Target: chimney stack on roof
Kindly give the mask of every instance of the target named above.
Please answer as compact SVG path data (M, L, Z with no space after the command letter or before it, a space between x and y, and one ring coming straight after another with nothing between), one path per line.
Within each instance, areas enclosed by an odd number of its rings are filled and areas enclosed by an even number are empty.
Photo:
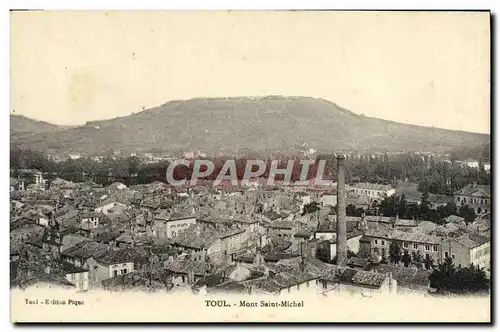
M345 183L345 155L338 155L337 158L337 228L336 233L337 238L336 242L337 260L337 265L346 265L347 261L347 250L346 227L346 206Z

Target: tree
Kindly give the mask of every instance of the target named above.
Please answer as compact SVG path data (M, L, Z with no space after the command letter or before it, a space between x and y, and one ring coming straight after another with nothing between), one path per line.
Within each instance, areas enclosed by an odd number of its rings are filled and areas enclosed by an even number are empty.
M431 209L431 204L429 200L429 193L426 189L426 191L423 191L421 195L421 208L424 209L428 210Z
M458 215L465 218L465 221L467 224L473 222L477 217L477 216L473 209L467 205L463 205L459 208Z
M426 269L431 269L433 267L434 263L434 262L430 255L427 255L424 260L424 265Z
M409 210L406 198L406 196L403 192L400 198L398 214L401 218L409 218L408 215Z
M420 251L416 251L418 252L412 252L412 261L415 267L416 267L419 269L423 267L423 263L424 259Z
M304 205L303 211L302 215L308 214L320 210L319 205L317 202L311 202L311 203Z
M410 264L412 260L411 261L411 256L409 255L407 251L405 251L401 259L401 260L403 263L405 267L409 267L409 263Z
M442 219L447 217L451 215L456 215L457 213L457 207L455 203L454 202L450 202L443 206L439 206L437 210L437 213L439 217L439 219Z
M436 288L438 293L446 293L461 294L486 292L490 289L490 284L483 269L475 266L471 264L469 267L460 268L456 268L451 258L447 257L443 263L441 263L436 267L434 267L433 271L429 278L431 287Z
M389 247L389 258L392 264L397 265L400 261L402 257L401 252L401 246L399 241L392 241Z
M346 215L349 216L356 216L356 212L357 212L356 206L352 204L348 204L346 207Z

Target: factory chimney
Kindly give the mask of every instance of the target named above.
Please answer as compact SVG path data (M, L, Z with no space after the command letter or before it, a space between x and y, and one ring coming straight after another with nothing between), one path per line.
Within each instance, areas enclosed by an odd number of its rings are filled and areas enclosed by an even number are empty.
M337 259L337 265L346 265L347 261L346 219L346 206L345 183L345 155L338 155L337 158L337 231L336 229L337 237L336 243Z

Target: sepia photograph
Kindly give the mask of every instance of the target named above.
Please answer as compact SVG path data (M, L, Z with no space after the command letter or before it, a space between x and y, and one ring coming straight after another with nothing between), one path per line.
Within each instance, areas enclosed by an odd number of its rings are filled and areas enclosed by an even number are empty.
M12 323L54 322L231 323L285 322L332 323L491 323L492 244L491 55L490 11L343 11L325 10L115 11L14 10L10 11L10 160L10 319Z

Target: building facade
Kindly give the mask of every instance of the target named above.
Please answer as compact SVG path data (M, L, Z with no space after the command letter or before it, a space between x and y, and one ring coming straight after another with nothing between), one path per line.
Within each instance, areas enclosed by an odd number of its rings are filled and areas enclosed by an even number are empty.
M472 208L473 208L476 214L480 214L487 213L491 212L491 206L490 185L483 185L471 184L455 192L454 195L455 202L457 206L467 205Z

